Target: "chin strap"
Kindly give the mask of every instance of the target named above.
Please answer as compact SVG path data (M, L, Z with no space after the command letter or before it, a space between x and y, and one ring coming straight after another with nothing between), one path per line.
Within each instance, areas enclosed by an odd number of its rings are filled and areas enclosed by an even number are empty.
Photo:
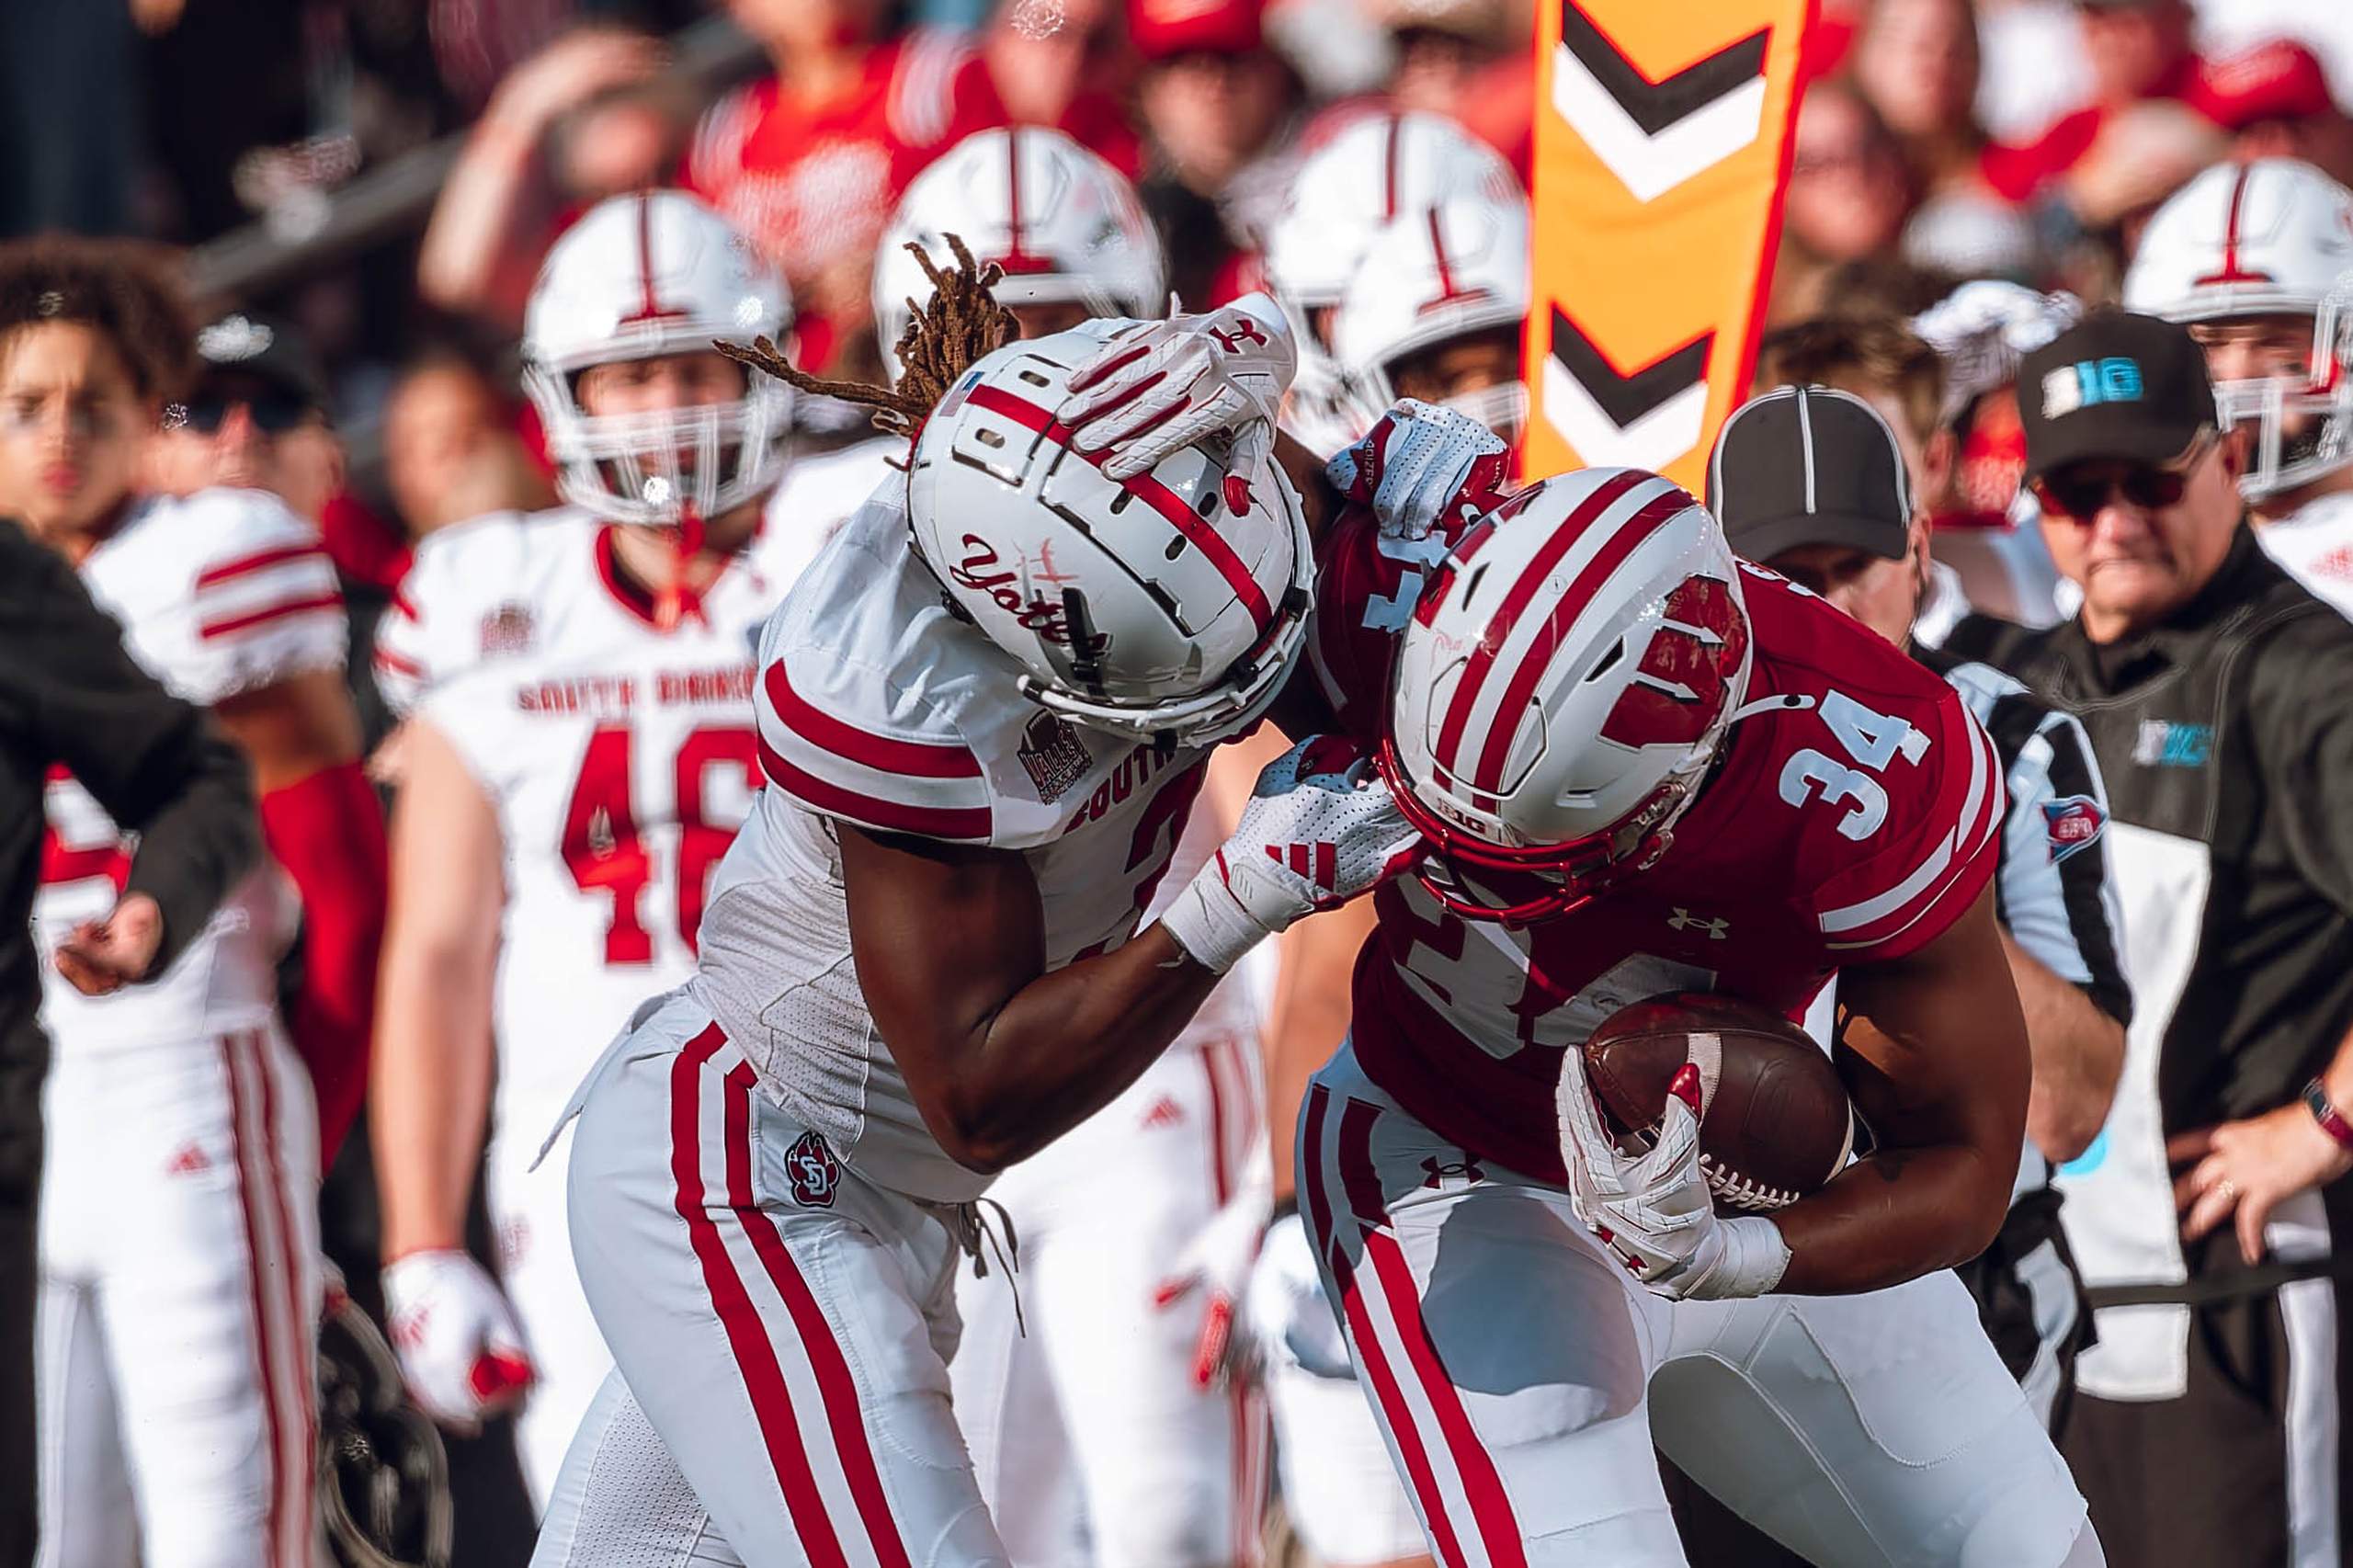
M704 551L707 536L706 524L698 511L690 506L684 508L672 538L673 552L669 576L655 597L654 618L657 629L667 634L688 618L704 619L701 593L688 582L688 567Z

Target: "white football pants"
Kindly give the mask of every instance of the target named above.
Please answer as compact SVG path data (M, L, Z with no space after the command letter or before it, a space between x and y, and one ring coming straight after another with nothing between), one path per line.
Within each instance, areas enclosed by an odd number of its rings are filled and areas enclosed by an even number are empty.
M1183 1252L1226 1200L1263 1131L1263 1095L1252 1046L1225 1033L1200 1040L1182 1038L1115 1101L1040 1153L1006 1171L991 1189L1019 1239L1018 1301L994 1258L983 1277L967 1260L956 1289L963 1335L949 1369L958 1420L971 1446L977 1480L1012 1562L1021 1568L1216 1568L1258 1561L1266 1490L1267 1422L1257 1392L1229 1382L1203 1389L1193 1375L1206 1301L1199 1290L1162 1308L1154 1296Z
M42 1568L310 1568L314 1546L315 1340L319 1313L316 1114L308 1076L275 1025L197 1040L79 1053L60 1040L46 1084L38 1361Z
M2050 1568L2085 1557L2086 1506L2040 1424L1979 1327L1974 1303L1949 1271L1866 1295L1672 1303L1636 1284L1576 1220L1566 1191L1479 1160L1438 1138L1366 1079L1347 1047L1314 1077L1302 1114L1300 1187L1310 1234L1359 1374L1438 1559L1449 1568L1529 1564L1641 1568L1685 1563L1653 1456L1653 1440L1693 1479L1783 1544L1825 1568Z
M961 1254L947 1211L865 1183L756 1088L753 1068L696 1003L678 993L650 1013L594 1072L573 1137L571 1233L582 1284L617 1365L568 1450L532 1562L537 1567L719 1563L757 1568L982 1568L1008 1562L986 1513L951 1410L947 1364L955 1347L954 1281Z

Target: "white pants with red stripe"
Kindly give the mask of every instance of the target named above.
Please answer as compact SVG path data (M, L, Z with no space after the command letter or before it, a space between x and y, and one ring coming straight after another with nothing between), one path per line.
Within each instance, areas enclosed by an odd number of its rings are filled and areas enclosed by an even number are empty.
M1870 1295L1672 1303L1643 1289L1609 1259L1575 1217L1564 1189L1465 1157L1369 1083L1346 1048L1315 1076L1302 1117L1301 1189L1309 1228L1358 1368L1439 1561L1449 1568L1571 1564L1636 1568L1684 1563L1653 1456L1653 1443L1728 1505L1816 1564L2055 1568L2086 1529L2086 1507L2057 1452L1979 1327L1973 1301L1948 1271Z
M947 1365L955 1346L954 1280L961 1252L941 1210L864 1182L758 1090L752 1067L696 1004L679 993L647 1016L596 1069L572 1139L572 1240L583 1286L617 1364L568 1451L532 1562L536 1565L741 1563L750 1568L972 1568L1006 1563L951 1411Z
M1254 1049L1222 1034L1199 1042L1182 1039L1109 1106L1038 1154L1006 1171L991 1189L1019 1238L1018 1302L994 1258L984 1277L965 1263L957 1291L964 1333L950 1369L958 1420L971 1445L977 1477L1012 1561L1022 1568L1212 1568L1257 1562L1266 1489L1267 1426L1262 1400L1241 1385L1201 1387L1194 1374L1206 1302L1199 1290L1162 1308L1154 1298L1178 1256L1225 1201L1264 1126Z
M305 1072L274 1025L207 1039L77 1053L71 1040L59 1040L46 1086L38 1370L42 1534L38 1562L50 1568L306 1568L313 1562L314 1374L319 1292L315 1108Z

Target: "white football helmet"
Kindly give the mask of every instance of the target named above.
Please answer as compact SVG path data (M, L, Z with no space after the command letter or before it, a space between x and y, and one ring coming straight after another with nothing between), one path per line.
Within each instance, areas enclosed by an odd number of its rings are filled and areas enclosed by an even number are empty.
M1520 196L1517 177L1504 157L1451 119L1430 112L1388 112L1365 115L1350 122L1302 161L1290 181L1285 210L1267 233L1264 262L1270 290L1294 325L1302 362L1287 404L1286 422L1297 438L1322 456L1358 439L1369 422L1347 397L1345 377L1333 354L1324 313L1340 305L1361 260L1382 228L1399 217L1454 196L1483 196L1499 201Z
M2169 199L2150 220L2123 286L2127 308L2187 324L2268 315L2310 316L2313 323L2312 347L2302 374L2216 381L2215 390L2222 424L2257 423L2258 442L2241 489L2251 500L2290 490L2353 461L2353 381L2345 371L2353 356L2353 193L2308 165L2286 158L2210 166Z
M1754 650L1738 567L1717 521L1673 483L1640 470L1592 468L1527 487L1464 533L1421 597L1400 644L1381 768L1405 814L1438 851L1419 875L1438 901L1463 915L1519 922L1565 912L1658 859L1707 772L1747 691Z
M961 236L979 263L997 262L1006 275L991 290L1005 304L1080 302L1097 316L1152 319L1165 313L1165 263L1159 239L1130 183L1109 164L1060 131L1032 127L981 131L960 142L917 176L899 202L876 259L872 290L874 313L886 363L894 380L901 371L895 350L915 302L927 300L932 285L907 246L911 242L944 263L948 233Z
M526 308L522 381L544 425L563 498L619 524L669 526L719 516L767 492L781 475L792 406L790 387L747 367L748 389L737 401L644 414L589 415L575 397L579 374L593 366L710 349L714 339L745 342L762 334L782 341L794 318L785 280L728 222L693 197L672 189L612 198L597 205L557 240L542 266Z
M1086 326L1001 348L968 369L928 417L914 450L908 483L913 543L955 608L1024 668L1023 694L1068 719L1142 742L1206 744L1245 729L1272 701L1304 648L1313 563L1300 499L1271 459L1230 470L1233 441L1223 434L1179 449L1128 482L1109 480L1053 417L1072 374L1101 350L1106 334Z
M1364 410L1367 425L1398 400L1392 374L1400 361L1472 333L1523 326L1531 297L1530 220L1528 203L1515 192L1501 199L1477 194L1455 197L1393 220L1375 237L1340 305L1333 332L1337 358ZM1442 401L1474 418L1508 441L1516 441L1527 411L1525 380L1518 379Z

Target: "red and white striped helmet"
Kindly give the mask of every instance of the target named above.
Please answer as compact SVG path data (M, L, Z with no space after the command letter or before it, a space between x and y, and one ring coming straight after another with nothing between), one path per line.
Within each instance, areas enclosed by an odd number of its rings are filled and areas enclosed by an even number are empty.
M543 262L528 303L522 344L522 382L544 425L563 499L618 523L663 526L719 516L770 490L783 472L793 403L791 388L771 376L746 369L747 386L739 400L653 413L590 415L579 405L575 390L581 371L598 365L710 350L714 338L744 343L763 335L783 341L795 318L785 279L727 220L689 194L662 190L611 198L593 208L557 241Z
M2292 489L2353 461L2353 192L2303 162L2274 158L2210 166L2171 197L2150 220L2124 283L2126 308L2187 324L2271 315L2312 317L2313 338L2303 374L2217 381L2214 389L2222 426L2252 422L2257 428L2256 449L2241 488L2251 500Z
M1644 471L1594 468L1531 484L1465 533L1420 597L1398 650L1390 730L1380 764L1402 809L1438 852L1421 875L1436 897L1463 915L1521 921L1564 912L1657 859L1707 772L1747 690L1752 659L1750 630L1734 558L1715 519L1679 486Z
M1061 131L1032 127L987 130L965 138L923 171L903 195L876 258L872 291L877 330L892 379L901 372L894 349L909 318L908 300L926 301L932 286L906 245L912 242L944 264L950 233L963 240L978 262L996 262L1006 275L991 291L1006 305L1078 303L1095 316L1147 319L1165 314L1165 263L1160 242L1131 183L1107 162Z
M1092 324L998 349L965 371L926 419L914 450L908 483L910 536L954 608L1022 667L1022 694L1072 721L1142 741L1205 744L1242 731L1270 705L1304 648L1314 563L1299 497L1270 457L1235 461L1233 440L1222 434L1177 449L1143 474L1121 482L1106 477L1096 455L1072 449L1069 430L1053 418L1072 374L1101 350L1108 332Z
M1523 326L1531 298L1529 209L1516 190L1502 195L1461 194L1395 219L1376 235L1338 309L1333 326L1334 347L1370 424L1399 399L1393 375L1401 361L1471 334ZM1515 379L1443 400L1509 441L1516 441L1527 413L1526 384Z

